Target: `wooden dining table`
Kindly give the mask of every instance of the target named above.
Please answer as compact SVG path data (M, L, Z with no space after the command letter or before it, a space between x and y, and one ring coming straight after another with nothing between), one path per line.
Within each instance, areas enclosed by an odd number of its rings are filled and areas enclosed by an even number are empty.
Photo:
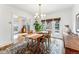
M39 34L33 33L35 34L30 34L26 35L26 39L27 38L31 39L36 40L41 37L43 36L43 34Z
M38 53L40 49L41 51L40 42L40 41L43 36L43 34L33 33L29 34L25 33L21 33L18 35L23 36L25 36L26 40L28 39L31 40L32 44L36 42L33 42L34 39L37 43L37 48L36 46Z
M43 34L31 33L32 34L23 33L18 34L21 36L25 36L27 38L31 39L36 40L41 37L43 36Z

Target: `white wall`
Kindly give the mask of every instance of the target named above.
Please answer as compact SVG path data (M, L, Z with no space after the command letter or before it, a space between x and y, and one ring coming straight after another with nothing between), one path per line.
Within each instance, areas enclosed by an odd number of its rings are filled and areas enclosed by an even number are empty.
M52 12L51 14L47 15L46 19L47 17L48 19L52 18L61 17L60 24L60 30L61 32L64 26L65 25L69 25L72 30L72 20L73 22L72 17L72 8L67 8L69 9L58 10L60 11Z
M8 23L12 20L13 15L22 16L26 16L27 20L31 20L30 19L31 15L26 11L21 10L17 8L9 6L10 5L0 5L0 46L4 45L6 43L10 43L11 41L11 24ZM29 21L29 22L30 22L31 21Z

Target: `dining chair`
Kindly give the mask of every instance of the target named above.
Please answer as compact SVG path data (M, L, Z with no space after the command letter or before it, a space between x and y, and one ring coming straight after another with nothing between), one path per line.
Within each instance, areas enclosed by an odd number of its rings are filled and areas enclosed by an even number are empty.
M28 42L27 42L25 37L24 36L20 36L16 39L16 43L14 43L12 48L9 50L12 51L13 54L19 53L17 54L24 53L25 53L25 51L27 48Z
M45 37L47 41L47 48L49 51L49 49L51 42L51 31L47 31L49 32L45 35Z
M47 44L47 39L46 34L42 34L44 35L40 38L40 46L39 46L41 50L40 49L40 53L45 53L46 55L47 51L47 47L48 49Z

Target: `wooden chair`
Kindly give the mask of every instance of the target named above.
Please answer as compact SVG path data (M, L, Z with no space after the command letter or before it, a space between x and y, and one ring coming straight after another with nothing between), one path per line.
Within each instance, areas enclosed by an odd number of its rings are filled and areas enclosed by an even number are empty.
M48 50L51 42L51 31L48 31L48 34L45 35L45 39L46 37L48 44L48 48L47 46Z

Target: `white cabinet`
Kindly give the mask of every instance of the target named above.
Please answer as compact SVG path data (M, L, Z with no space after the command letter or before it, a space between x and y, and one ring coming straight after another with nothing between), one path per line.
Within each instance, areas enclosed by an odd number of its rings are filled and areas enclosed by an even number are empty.
M60 30L60 18L54 18L52 19L42 20L42 24L44 25L45 30L49 30L47 29L57 32Z

